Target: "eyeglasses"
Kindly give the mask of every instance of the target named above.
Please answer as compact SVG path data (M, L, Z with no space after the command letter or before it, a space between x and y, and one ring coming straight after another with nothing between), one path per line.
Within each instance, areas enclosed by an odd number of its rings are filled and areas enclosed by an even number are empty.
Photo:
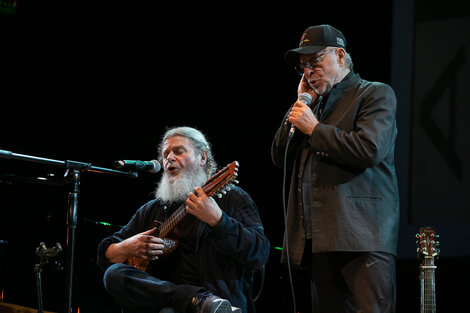
M316 55L305 62L297 64L295 67L295 69L299 75L303 75L304 73L305 67L310 68L308 69L313 70L318 64L322 62L326 55L336 51L336 48L335 48Z

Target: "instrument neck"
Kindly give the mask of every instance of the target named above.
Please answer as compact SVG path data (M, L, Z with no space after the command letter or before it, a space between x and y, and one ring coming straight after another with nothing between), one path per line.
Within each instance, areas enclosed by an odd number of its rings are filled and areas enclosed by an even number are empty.
M436 267L434 264L434 257L425 257L420 267L420 276L421 294L420 313L435 313L436 311L435 283L435 271Z

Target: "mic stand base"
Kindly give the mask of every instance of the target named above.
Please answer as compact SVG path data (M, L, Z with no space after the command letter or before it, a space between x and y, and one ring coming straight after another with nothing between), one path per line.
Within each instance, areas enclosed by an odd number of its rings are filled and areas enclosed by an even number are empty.
M35 264L34 271L36 274L37 297L38 305L38 313L43 313L43 307L42 286L42 271L44 264L47 264L49 258L57 255L62 249L58 242L55 247L51 249L47 249L47 248L42 241L36 249L36 254L40 259L40 264Z

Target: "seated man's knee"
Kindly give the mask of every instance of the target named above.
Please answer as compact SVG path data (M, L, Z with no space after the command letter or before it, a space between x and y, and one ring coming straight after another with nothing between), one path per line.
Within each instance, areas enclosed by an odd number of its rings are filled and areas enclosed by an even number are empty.
M112 265L105 271L103 278L104 286L108 292L110 288L115 285L122 280L122 276L123 268L127 265L125 265L121 263L116 263Z

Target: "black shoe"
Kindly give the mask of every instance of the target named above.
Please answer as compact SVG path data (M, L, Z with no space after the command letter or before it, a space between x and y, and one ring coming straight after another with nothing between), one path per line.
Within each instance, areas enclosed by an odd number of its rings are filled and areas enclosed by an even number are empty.
M231 304L228 300L217 297L212 295L203 300L203 301L200 313L241 313L241 309L231 306Z
M196 309L196 313L242 313L241 309L231 306L231 304L228 300L220 298L216 296L209 292L207 292L197 296L193 298L192 302Z

